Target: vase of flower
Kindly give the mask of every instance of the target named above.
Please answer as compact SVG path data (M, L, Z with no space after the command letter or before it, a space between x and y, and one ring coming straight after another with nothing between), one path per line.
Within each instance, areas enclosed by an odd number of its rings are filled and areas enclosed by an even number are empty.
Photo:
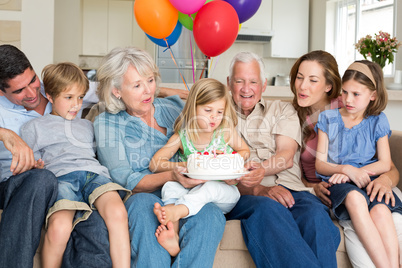
M394 53L396 53L398 49L401 44L395 37L391 38L390 34L379 30L379 34L375 33L373 38L370 34L360 39L355 45L355 47L364 58L370 57L372 61L378 63L383 69L386 64L391 64L394 60Z

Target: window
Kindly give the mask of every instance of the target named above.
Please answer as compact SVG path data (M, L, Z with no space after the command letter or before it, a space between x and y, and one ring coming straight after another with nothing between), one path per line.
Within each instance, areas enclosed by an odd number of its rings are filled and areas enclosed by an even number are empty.
M348 66L355 60L360 60L364 57L355 49L354 44L362 37L369 35L373 36L381 30L390 33L393 38L395 35L395 4L396 0L335 0L331 1L334 5L334 25L335 29L333 53L338 62L340 74L342 75ZM394 68L393 64L388 64L383 69L386 76L392 75Z

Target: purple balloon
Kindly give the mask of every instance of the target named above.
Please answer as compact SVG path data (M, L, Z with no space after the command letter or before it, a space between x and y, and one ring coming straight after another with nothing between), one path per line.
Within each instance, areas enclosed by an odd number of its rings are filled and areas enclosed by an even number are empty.
M239 18L239 23L242 23L246 21L252 17L257 11L260 6L262 0L224 0L233 6L237 13Z

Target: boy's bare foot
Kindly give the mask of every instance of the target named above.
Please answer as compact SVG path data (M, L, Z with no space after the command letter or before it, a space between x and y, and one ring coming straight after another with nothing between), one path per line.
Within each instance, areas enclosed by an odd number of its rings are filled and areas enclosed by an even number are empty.
M177 233L175 232L173 224L170 220L166 225L166 226L162 224L156 229L155 235L157 239L157 240L162 247L167 250L169 254L173 257L177 256L180 251L179 241L179 237Z
M161 224L166 225L169 221L174 222L176 222L185 217L189 214L189 210L188 210L187 206L181 204L177 205L170 204L163 207L158 203L154 203L154 208L153 210L155 215L157 216L158 220Z

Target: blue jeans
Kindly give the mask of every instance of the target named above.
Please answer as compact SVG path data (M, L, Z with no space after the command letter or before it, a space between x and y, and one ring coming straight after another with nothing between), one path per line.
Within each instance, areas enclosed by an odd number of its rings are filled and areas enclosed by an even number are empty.
M125 204L128 210L131 241L132 259L131 267L156 267L160 268L167 267L212 267L216 250L219 243L222 237L225 225L225 218L219 208L215 205L211 203L206 204L196 215L180 220L180 230L179 234L181 251L173 260L164 248L158 243L154 234L156 229L160 224L153 212L154 203L158 202L163 204L160 198L153 194L144 193L140 193L132 196Z
M110 253L108 231L103 219L97 210L94 210L86 221L80 222L76 225L72 232L64 253L62 267L65 268L75 268L79 267L92 268L105 268L112 267L112 262L110 257Z
M113 182L110 178L91 172L87 171L74 171L61 176L57 177L59 184L57 200L65 199L73 201L89 203L89 197L97 188L101 186Z
M33 267L33 258L40 241L41 230L48 210L53 204L57 195L57 180L53 173L44 169L33 169L18 175L12 176L6 181L0 183L0 209L3 209L0 225L0 267Z
M335 254L340 240L339 230L334 226L324 205L314 196L306 192L291 192L295 200L295 204L292 209L288 209L279 203L267 197L246 195L241 197L234 209L226 216L228 220L235 219L241 220L241 227L244 239L248 249L257 267L337 267Z
M180 243L181 251L175 259L174 257L173 263L170 255L157 241L155 235L155 230L160 224L153 212L154 203L158 202L163 204L160 198L153 194L143 193L139 193L130 197L125 204L128 212L131 244L131 267L156 267L160 268L165 267L212 267L216 250L219 243L222 237L225 225L225 219L222 212L216 205L209 203L204 206L197 215L184 219L180 221ZM76 267L112 267L111 260L109 254L108 232L103 220L95 210L87 220L76 225L69 240L63 259L63 267L75 268Z

